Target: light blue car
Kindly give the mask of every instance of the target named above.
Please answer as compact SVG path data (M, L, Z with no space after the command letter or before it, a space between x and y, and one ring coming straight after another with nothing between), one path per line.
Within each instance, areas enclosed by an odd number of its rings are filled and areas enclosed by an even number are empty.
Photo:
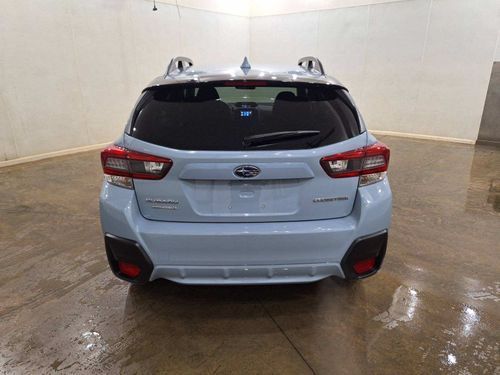
M347 90L342 84L325 74L321 62L315 57L302 57L297 66L286 69L252 68L246 58L240 68L217 71L196 70L189 58L175 57L170 63L165 75L154 80L143 90L121 137L101 154L105 177L100 198L100 213L109 265L116 276L132 283L144 283L160 278L187 284L263 284L312 282L332 276L348 279L360 279L375 274L380 268L385 254L391 215L392 195L386 173L389 161L389 149L366 130L362 117Z

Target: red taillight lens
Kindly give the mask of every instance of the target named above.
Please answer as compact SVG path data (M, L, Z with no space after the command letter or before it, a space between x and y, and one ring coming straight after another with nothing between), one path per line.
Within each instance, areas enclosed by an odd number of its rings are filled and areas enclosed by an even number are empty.
M375 144L354 150L329 156L323 157L320 162L323 168L328 175L333 178L341 178L377 174L387 171L389 162L390 152L389 147L377 141Z
M119 271L124 275L130 278L135 278L139 276L141 272L141 269L137 265L130 263L119 261L118 264Z
M101 160L104 173L108 175L115 176L127 177L135 179L148 179L157 180L163 178L168 172L172 165L172 160L128 150L117 146L111 146L101 152Z
M375 268L376 261L375 257L367 259L356 262L353 266L354 271L359 275L367 273L371 271Z

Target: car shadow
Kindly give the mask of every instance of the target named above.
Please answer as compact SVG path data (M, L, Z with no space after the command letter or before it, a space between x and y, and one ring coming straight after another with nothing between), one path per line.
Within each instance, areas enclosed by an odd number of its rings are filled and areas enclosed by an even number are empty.
M242 355L250 349L256 339L257 351L262 350L263 356L279 343L291 350L291 342L296 342L305 355L310 354L316 359L314 365L319 370L332 368L343 363L342 358L350 358L351 368L355 373L366 365L366 336L367 312L365 308L365 293L362 283L330 278L319 282L308 284L252 286L199 286L183 285L164 280L158 280L143 286L130 286L125 306L122 329L130 346L126 351L132 360L128 364L141 362L148 357L148 369L153 370L165 369L164 355L168 353L181 363L188 360L189 352L195 347L200 356L206 360L209 352L225 350L210 345L233 345L241 348L238 353ZM340 359L332 365L332 358ZM206 343L200 350L199 342Z

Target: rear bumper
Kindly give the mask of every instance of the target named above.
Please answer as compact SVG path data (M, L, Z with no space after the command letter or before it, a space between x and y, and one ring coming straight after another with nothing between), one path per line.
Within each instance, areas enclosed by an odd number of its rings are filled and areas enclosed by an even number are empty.
M371 276L379 270L384 259L387 242L387 230L355 240L340 263L291 264L287 265L231 266L153 266L151 260L139 244L129 240L120 238L109 234L105 235L106 250L110 266L114 274L121 279L137 284L142 284L155 279L162 278L185 284L258 284L281 283L302 283L313 282L331 276L343 277L347 279L359 279ZM366 259L371 257L376 257L376 264L372 271L358 276L353 269L353 264L358 260ZM121 273L118 267L118 261L124 261L136 264L141 268L142 272L137 278L132 279Z
M197 223L163 222L147 220L139 212L134 192L104 183L100 201L102 232L134 242L153 267L144 281L164 278L187 284L259 284L312 282L330 276L349 278L359 278L351 272L351 264L347 261L349 254L358 254L378 246L377 268L367 276L377 272L385 253L386 241L361 242L366 235L371 238L387 232L390 222L392 197L388 181L384 181L359 189L352 213L346 217L337 219L293 222L243 223Z

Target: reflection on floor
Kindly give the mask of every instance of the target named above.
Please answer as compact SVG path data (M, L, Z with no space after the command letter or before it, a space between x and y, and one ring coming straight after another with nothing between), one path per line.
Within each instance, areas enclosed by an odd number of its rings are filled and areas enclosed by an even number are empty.
M322 374L413 373L432 374L440 372L468 374L500 372L500 268L500 215L499 208L500 150L487 147L385 137L379 137L392 148L390 177L394 195L394 212L387 257L382 271L375 277L353 284L331 279L308 285L245 287L193 287L158 281L144 287L132 287L114 278L107 267L99 225L97 199L101 178L98 153L92 152L17 166L0 170L0 349L1 372L39 374L56 370L68 373L102 372L109 373L318 373Z
M491 205L490 208L497 212L500 212L500 182L499 171L500 167L498 157L499 148L490 146L476 146L476 150L474 153L470 170L470 179L468 191L467 207L471 209L477 208L488 211L488 204Z

